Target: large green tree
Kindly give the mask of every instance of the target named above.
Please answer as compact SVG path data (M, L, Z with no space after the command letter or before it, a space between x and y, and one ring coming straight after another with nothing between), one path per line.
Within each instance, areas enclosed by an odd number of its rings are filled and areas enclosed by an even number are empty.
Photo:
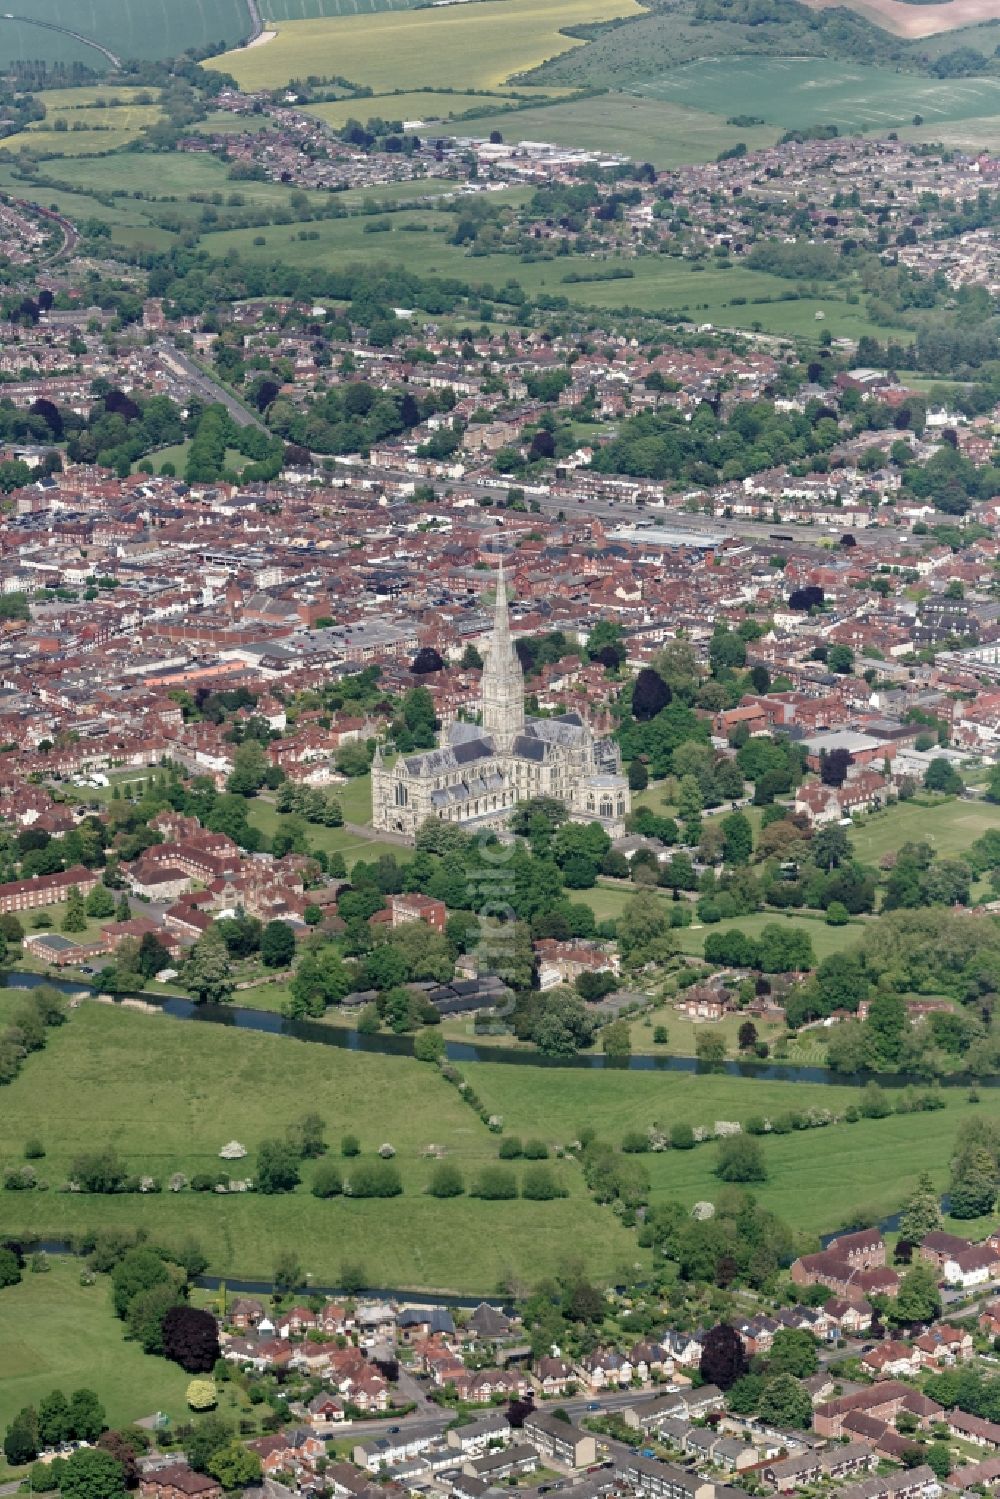
M896 1298L889 1303L888 1316L893 1323L902 1324L931 1321L939 1314L941 1306L940 1293L933 1268L924 1261L913 1265L900 1282Z
M234 984L228 952L223 936L214 923L195 942L184 965L183 976L186 987L198 1003L222 1003L229 999L234 989Z
M924 1172L920 1176L916 1185L903 1207L899 1228L900 1237L918 1245L925 1236L941 1228L941 1218L938 1191L934 1186L928 1173Z

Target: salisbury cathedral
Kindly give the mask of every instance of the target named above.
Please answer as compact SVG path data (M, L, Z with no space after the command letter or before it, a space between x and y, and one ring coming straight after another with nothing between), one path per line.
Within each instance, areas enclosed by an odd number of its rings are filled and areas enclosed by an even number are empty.
M587 723L575 712L552 718L525 717L523 672L511 635L502 561L498 573L494 625L487 647L482 681L481 724L453 721L437 749L411 755L401 755L387 768L378 750L372 766L373 821L376 828L413 837L424 820L434 817L459 824L467 830L502 826L518 803L544 795L562 802L573 821L599 821L612 837L621 836L631 801L627 780L622 774L619 748L613 739L595 737Z

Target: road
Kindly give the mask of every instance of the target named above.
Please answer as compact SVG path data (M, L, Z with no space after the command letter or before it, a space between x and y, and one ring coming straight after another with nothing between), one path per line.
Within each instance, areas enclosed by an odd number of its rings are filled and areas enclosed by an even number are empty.
M723 518L680 512L672 508L638 507L625 501L587 496L545 495L533 494L528 497L544 514L555 516L561 511L569 522L575 517L599 519L604 523L632 528L641 523L649 530L650 545L655 546L658 532L662 529L705 541L721 536L768 543L776 551L786 550L790 546L828 551L832 542L835 550L844 531L786 522L760 521L743 518ZM443 495L446 490L454 497L464 495L474 499L497 499L505 493L505 487L489 481L474 479L465 481L431 481L436 493ZM889 540L898 548L914 540L909 530L897 527L874 527L853 532L859 549ZM413 484L413 475L408 472L364 467L364 478L389 486ZM775 539L776 532L787 539L783 543ZM313 454L314 460L321 463L323 455Z
M700 517L671 509L639 508L627 503L587 497L568 502L566 497L536 496L536 501L544 513L554 514L562 509L568 520L578 513L627 526L635 526L638 521L652 522L649 531L650 544L655 545L658 530L662 529L688 534L693 539L709 539L720 535L770 543L776 552L789 545L828 549L831 542L838 546L843 531L822 529L790 523L757 521L739 518ZM899 546L911 533L900 528L873 528L854 533L858 547L891 538ZM783 543L775 539L775 532L792 539Z
M398 1425L410 1436L436 1436L453 1420L455 1412L451 1406L439 1406L428 1398L427 1392L432 1388L428 1380L418 1380L401 1366L399 1382L399 1391L418 1406L418 1412L402 1418L389 1412L383 1419L338 1423L336 1429L337 1434L349 1431L358 1435L359 1440L385 1435L389 1426ZM655 1394L656 1390L642 1391L628 1390L604 1392L598 1397L574 1397L558 1401L559 1405L577 1424L588 1415L596 1416L628 1407ZM622 1446L622 1452L629 1450Z
M768 543L777 551L791 546L828 552L832 543L836 549L842 532L787 522L780 523L737 518L726 519L650 507L640 508L626 502L587 496L533 495L542 512L553 517L562 512L569 521L575 516L598 519L604 523L634 528L641 521L648 525L650 547L655 547L661 529L705 542L721 537ZM167 339L161 338L157 345L163 359L205 399L223 404L236 423L269 431L261 419L238 402L235 397ZM494 499L505 491L483 480L451 481L434 484L435 493ZM914 540L906 528L879 527L854 532L858 549L890 541L898 548ZM407 472L383 469L374 470L360 464L356 466L368 482L380 482L386 486L413 485L413 475ZM328 455L312 452L313 462L320 466ZM342 470L346 478L355 466L351 464ZM776 540L776 532L786 540Z
M179 378L183 378L194 392L209 402L222 404L238 426L253 426L269 435L268 430L260 418L246 408L220 384L208 375L185 353L178 349L170 339L160 338L155 346L164 362Z

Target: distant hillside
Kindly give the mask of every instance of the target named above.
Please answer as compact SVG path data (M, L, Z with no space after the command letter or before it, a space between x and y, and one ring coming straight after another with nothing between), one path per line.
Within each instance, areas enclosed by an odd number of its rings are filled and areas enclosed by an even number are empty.
M995 43L991 27L971 28L927 43L894 35L858 12L843 5L813 9L795 0L651 0L649 13L630 20L574 30L571 34L586 38L589 44L548 62L529 77L532 83L623 89L655 79L659 74L697 60L745 56L819 57L952 76L994 71L997 65L993 54ZM950 68L945 56L969 45L979 57L971 66ZM996 6L996 0L982 0L982 4Z

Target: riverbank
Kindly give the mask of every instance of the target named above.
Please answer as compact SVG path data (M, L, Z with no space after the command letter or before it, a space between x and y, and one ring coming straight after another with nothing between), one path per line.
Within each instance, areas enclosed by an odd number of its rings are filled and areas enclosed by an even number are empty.
M446 1034L445 1055L453 1063L496 1063L509 1066L623 1072L669 1072L837 1087L862 1086L871 1080L888 1089L930 1086L930 1079L911 1074L884 1074L864 1071L846 1076L823 1067L748 1058L706 1064L689 1055L643 1053L615 1059L584 1051L573 1057L545 1057L533 1048L513 1045L501 1038L459 1040ZM196 1004L186 996L150 990L100 998L106 1003L125 1009L139 1004L146 1013L293 1039L367 1054L413 1058L413 1036L384 1033L363 1036L356 1028L331 1020L293 1020L273 1011L232 1004L220 1005ZM29 988L48 983L67 995L97 997L97 991L84 983L21 969L0 970L0 986ZM934 1081L945 1088L1000 1088L1000 1076L976 1077L958 1071ZM664 1021L669 1025L670 1012L664 1012Z
M25 1164L24 1142L37 1136L46 1154L31 1163L50 1189L2 1194L7 1231L46 1238L76 1237L104 1229L141 1230L168 1246L197 1239L209 1259L209 1273L244 1280L266 1279L281 1254L292 1250L312 1283L335 1286L344 1264L360 1265L366 1284L480 1297L515 1275L531 1285L579 1255L595 1277L614 1277L649 1258L611 1208L595 1204L570 1145L587 1127L616 1147L626 1135L685 1123L713 1134L717 1122L786 1115L853 1118L861 1093L850 1085L731 1076L726 1073L547 1066L544 1070L490 1060L465 1062L459 1069L487 1114L502 1120L502 1135L491 1130L436 1067L407 1056L308 1044L293 1036L244 1030L232 1024L179 1024L167 1014L129 1011L118 1004L82 1003L5 1090L0 1120L0 1168ZM760 1138L769 1178L752 1189L761 1202L810 1237L833 1231L864 1210L869 1221L894 1211L925 1168L943 1188L959 1125L983 1108L956 1090L945 1090L945 1109L776 1132ZM170 1178L231 1169L236 1176L254 1175L260 1143L283 1134L306 1110L320 1114L330 1149L325 1160L346 1177L389 1144L399 1176L400 1195L381 1199L312 1196L315 1162L302 1163L300 1184L288 1194L170 1190ZM653 1204L675 1198L686 1207L718 1196L715 1145L642 1155ZM500 1143L515 1136L544 1142L553 1184L567 1195L544 1201L473 1196L482 1172L502 1167L518 1193L531 1163L498 1161ZM100 1196L60 1191L80 1150L114 1149L128 1174L154 1176L161 1191ZM456 1198L438 1199L427 1191L440 1159L457 1168L464 1191ZM242 1163L229 1168L218 1152L235 1138L248 1152ZM346 1134L358 1136L361 1158L342 1153Z

